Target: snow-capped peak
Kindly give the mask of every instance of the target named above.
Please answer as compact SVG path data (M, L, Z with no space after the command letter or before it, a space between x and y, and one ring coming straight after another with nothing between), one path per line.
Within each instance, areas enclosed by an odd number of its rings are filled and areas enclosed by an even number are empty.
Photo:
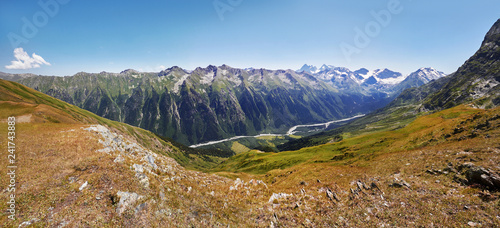
M438 71L433 68L429 67L430 68L421 68L418 70L410 74L409 77L417 77L423 81L425 83L426 83L432 80L438 79L438 78L446 76L446 74L442 72Z
M314 74L319 72L317 67L313 65L304 64L301 68L302 69L297 70L297 72L306 72Z
M369 70L365 68L361 68L355 71L352 71L347 68L324 64L319 69L315 66L305 64L298 72L308 72L318 79L331 84L340 88L347 88L356 87L356 84L362 87L365 87L381 89L389 89L407 80L412 81L414 77L419 82L415 85L420 85L439 78L446 75L442 72L437 71L433 68L421 68L409 75L407 75L384 68L373 70Z

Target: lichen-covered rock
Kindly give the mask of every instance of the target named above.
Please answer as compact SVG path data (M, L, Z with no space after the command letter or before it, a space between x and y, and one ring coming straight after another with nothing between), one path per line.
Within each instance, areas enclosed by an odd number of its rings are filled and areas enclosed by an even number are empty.
M136 193L123 192L119 191L117 194L117 195L120 199L118 204L117 207L116 211L118 214L122 214L124 212L128 209L132 207L137 201L143 198L143 196L139 195Z

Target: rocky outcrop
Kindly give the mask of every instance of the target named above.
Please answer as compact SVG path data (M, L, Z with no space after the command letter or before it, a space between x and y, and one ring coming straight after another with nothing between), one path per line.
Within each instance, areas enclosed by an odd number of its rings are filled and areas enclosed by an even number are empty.
M435 175L446 174L450 173L453 174L453 179L454 181L463 185L474 186L492 190L496 191L500 190L500 174L494 171L474 164L470 162L468 162L458 165L457 165L455 169L451 163L442 171L438 170L438 171L431 172L427 169L427 173Z
M117 195L119 198L119 200L116 211L118 214L122 214L124 212L128 209L134 206L135 203L140 200L144 198L143 196L136 194L138 193L123 192L119 191L117 194Z
M470 184L471 183L476 183L492 189L500 190L500 176L497 174L485 169L485 168L478 166L472 166L466 173L466 177Z
M480 166L477 166L472 163L464 163L457 168L461 173L465 175L467 181L466 182L462 179L457 178L460 182L464 182L469 185L474 185L474 184L478 185L494 190L500 190L500 176L499 174Z

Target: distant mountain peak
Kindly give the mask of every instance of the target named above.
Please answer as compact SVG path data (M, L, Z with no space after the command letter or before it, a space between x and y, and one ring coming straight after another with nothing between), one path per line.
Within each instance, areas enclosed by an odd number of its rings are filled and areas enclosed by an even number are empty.
M334 67L335 66L323 64L320 68L319 70L321 71L330 70L328 69L333 69Z
M305 72L320 80L328 83L333 86L346 91L375 91L384 92L388 94L395 94L407 88L423 85L431 81L439 78L445 76L445 74L431 67L423 67L412 73L412 77L406 80L410 75L405 75L387 68L382 68L374 70L369 70L366 68L361 68L355 71L352 71L345 67L336 67L332 65L323 64L319 69L315 65L304 64L301 69L296 71L297 73Z
M421 68L420 68L416 71L420 71L429 72L436 71L437 73L437 70L431 67L423 67Z
M224 64L219 67L222 69L233 69L231 66Z
M431 67L426 67L428 68L421 68L416 71L412 73L406 78L404 82L406 82L410 83L410 86L420 86L429 82L440 78L446 76L446 74Z
M136 70L132 69L125 69L127 70L123 70L123 71L119 73L121 74L125 74L140 73Z
M354 72L354 73L361 74L365 74L369 73L369 70L365 68L361 68L355 71Z
M305 64L296 72L303 72L312 73L316 73L318 72L318 68L316 66L312 65Z
M178 66L173 66L167 69L168 70L172 71L175 70L185 70Z
M206 70L208 71L212 71L213 72L217 71L218 67L214 65L210 65L208 66L207 66ZM224 64L223 66L225 66Z
M172 73L173 72L181 72L186 73L188 72L180 67L176 66L172 66L172 67L166 69L158 73L158 75L159 77L164 76L166 76Z
M398 72L395 72L386 68L382 69L375 70L375 71L377 78L383 79L392 78L397 78L402 76L402 74Z

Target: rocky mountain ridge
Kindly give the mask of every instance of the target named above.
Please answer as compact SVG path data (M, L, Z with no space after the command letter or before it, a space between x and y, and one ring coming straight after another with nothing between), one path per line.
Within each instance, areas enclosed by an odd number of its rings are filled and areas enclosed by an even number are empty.
M363 68L353 71L344 67L337 67L330 65L323 65L319 68L315 66L305 64L301 69L297 70L297 72L306 72L323 81L346 92L355 90L367 93L378 91L386 93L390 96L396 96L404 90L413 87L417 87L447 75L445 73L438 71L431 67L427 68L421 68L405 76L401 73L390 70L386 68L382 69L370 70Z
M158 73L140 72L130 69L117 73L89 73L81 72L74 75L62 77L26 75L20 76L7 74L3 77L19 82L49 95L93 112L103 117L123 122L150 130L163 136L170 137L185 144L193 144L241 135L254 135L262 133L271 133L283 131L294 125L327 122L333 120L370 112L385 105L393 99L391 95L378 89L373 84L368 90L343 75L336 75L344 80L338 84L327 83L319 77L303 72L299 73L292 70L240 69L224 65L216 67L211 65L205 68L199 67L191 72L176 66L164 70ZM381 70L375 72L386 80L398 74L388 70ZM325 75L331 75L340 70L347 71L342 68L330 68L323 66L321 72ZM364 75L359 70L357 75Z

